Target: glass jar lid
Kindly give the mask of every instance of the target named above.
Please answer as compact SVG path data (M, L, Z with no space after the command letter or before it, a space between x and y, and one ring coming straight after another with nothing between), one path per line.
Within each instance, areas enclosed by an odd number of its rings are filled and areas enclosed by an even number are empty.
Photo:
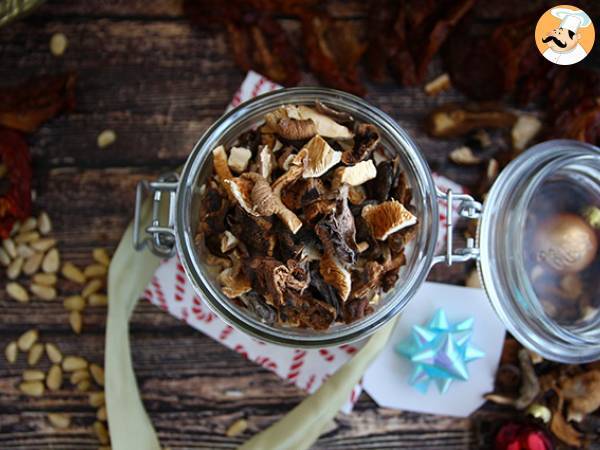
M548 359L573 363L600 359L600 256L598 250L600 235L597 215L600 211L600 148L574 141L556 140L536 145L509 164L494 184L485 201L478 232L478 243L480 250L479 268L488 297L511 333L525 345Z

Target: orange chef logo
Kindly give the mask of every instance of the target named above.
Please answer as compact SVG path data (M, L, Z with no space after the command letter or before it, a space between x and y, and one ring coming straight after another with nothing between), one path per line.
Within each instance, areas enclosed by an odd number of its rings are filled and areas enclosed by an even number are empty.
M552 8L545 12L538 21L535 31L535 41L538 49L547 60L558 65L571 65L579 62L584 59L594 46L595 34L593 23L587 13L576 7L568 5L561 5Z

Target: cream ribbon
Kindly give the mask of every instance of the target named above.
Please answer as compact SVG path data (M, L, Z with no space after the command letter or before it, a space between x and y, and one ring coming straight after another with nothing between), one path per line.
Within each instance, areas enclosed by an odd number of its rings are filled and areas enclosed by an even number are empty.
M108 280L109 305L106 332L105 365L105 391L112 448L116 450L161 450L158 438L141 400L131 360L128 323L133 310L160 263L160 259L147 250L136 252L133 248L133 225L130 224L117 249L111 263ZM240 450L307 450L318 438L350 396L351 392L375 357L381 352L393 329L396 320L392 320L369 339L368 343L349 361L324 383L315 393L308 397L274 425L256 435L240 447ZM145 202L142 211L142 224L150 222L150 202Z

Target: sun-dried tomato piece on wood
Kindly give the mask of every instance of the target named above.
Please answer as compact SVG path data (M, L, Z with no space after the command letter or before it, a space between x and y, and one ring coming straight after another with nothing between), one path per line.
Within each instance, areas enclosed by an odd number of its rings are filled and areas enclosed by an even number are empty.
M45 122L63 111L73 110L75 103L75 89L76 75L71 73L53 76L44 76L32 79L18 86L0 88L0 125L13 129L28 133L34 132Z
M367 92L360 81L357 69L358 64L366 48L366 43L360 42L355 25L348 21L334 20L328 16L305 13L301 16L303 37L307 62L314 75L325 85L362 96Z
M15 131L0 128L0 162L5 168L6 172L4 176L0 177L0 238L7 238L15 222L27 218L31 212L31 181L32 175L30 163L30 157L27 144L21 134Z

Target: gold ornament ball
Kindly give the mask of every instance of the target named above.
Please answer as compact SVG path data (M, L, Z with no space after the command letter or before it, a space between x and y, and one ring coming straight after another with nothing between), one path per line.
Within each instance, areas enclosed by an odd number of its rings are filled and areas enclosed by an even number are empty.
M561 274L576 273L585 269L594 261L598 247L598 241L595 232L584 219L577 215L568 213L562 213L542 222L536 231L534 238L534 243L537 259L549 268Z

